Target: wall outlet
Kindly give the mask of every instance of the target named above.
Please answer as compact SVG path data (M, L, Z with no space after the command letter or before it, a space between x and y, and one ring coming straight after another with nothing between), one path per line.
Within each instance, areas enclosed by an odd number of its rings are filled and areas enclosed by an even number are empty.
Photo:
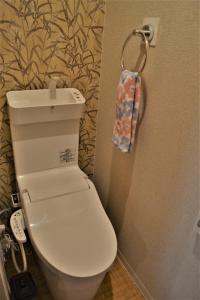
M15 194L11 194L11 201L14 208L17 208L21 206L20 198L18 193L13 193Z
M154 47L156 46L158 31L159 27L160 19L159 17L146 17L145 19L144 17L143 24L144 25L152 25L152 26L154 29L154 34L152 39L149 44L149 45Z

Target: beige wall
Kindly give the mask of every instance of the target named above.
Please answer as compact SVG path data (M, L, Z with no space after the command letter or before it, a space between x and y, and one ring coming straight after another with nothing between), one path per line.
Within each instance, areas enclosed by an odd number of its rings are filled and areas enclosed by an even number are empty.
M194 232L194 224L199 210L198 179L198 103L199 99L198 88L198 23L199 1L189 1L185 0L173 1L113 1L109 0L107 5L102 64L100 103L98 117L95 180L98 191L118 234L119 249L130 269L156 300L200 300L200 279L198 271L200 256L200 242ZM134 28L141 26L143 18L152 16L161 17L160 30L156 48L151 49L147 67L144 72L144 79L146 86L146 95L147 107L143 122L140 128L135 151L129 154L123 154L114 148L111 142L115 105L116 88L120 73L120 53L122 44L126 36ZM126 60L131 67L138 54L136 49L139 44L134 40L130 43L126 56Z

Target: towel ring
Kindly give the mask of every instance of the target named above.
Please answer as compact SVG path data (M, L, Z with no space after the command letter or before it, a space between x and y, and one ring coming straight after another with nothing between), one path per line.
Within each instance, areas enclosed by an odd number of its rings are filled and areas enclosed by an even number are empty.
M143 64L140 66L137 72L140 73L142 73L146 65L147 59L148 58L149 42L152 40L154 32L153 27L150 25L144 25L142 29L135 29L129 34L124 43L122 48L121 57L121 67L123 71L125 69L124 62L124 56L123 58L125 48L131 37L137 35L141 36L145 44L145 55Z

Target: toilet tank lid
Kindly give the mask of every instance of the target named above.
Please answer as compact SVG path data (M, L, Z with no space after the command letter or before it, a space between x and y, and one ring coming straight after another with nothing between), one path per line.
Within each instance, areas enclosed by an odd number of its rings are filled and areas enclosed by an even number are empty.
M10 91L7 94L7 99L9 107L17 109L44 107L55 106L62 106L78 104L83 104L85 103L85 99L80 92L80 91L74 88L58 88L60 89L56 89L56 99L50 99L49 94L49 90L47 89L26 90Z
M29 197L31 202L35 202L49 199L53 198L57 196L65 195L86 190L90 188L87 179L87 175L83 172L80 169L76 164L72 166L58 168L37 172L17 176L17 180L20 192L23 193L24 191L28 192Z

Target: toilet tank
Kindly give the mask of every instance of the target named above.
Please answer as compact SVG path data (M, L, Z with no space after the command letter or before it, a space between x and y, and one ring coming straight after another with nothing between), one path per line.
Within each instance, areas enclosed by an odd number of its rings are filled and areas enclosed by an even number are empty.
M11 132L12 141L15 165L16 175L20 175L49 169L78 164L79 129L79 123L85 101L85 99L77 89L70 88L56 89L56 99L50 99L48 89L36 90L12 91L7 93L7 99L9 111Z

